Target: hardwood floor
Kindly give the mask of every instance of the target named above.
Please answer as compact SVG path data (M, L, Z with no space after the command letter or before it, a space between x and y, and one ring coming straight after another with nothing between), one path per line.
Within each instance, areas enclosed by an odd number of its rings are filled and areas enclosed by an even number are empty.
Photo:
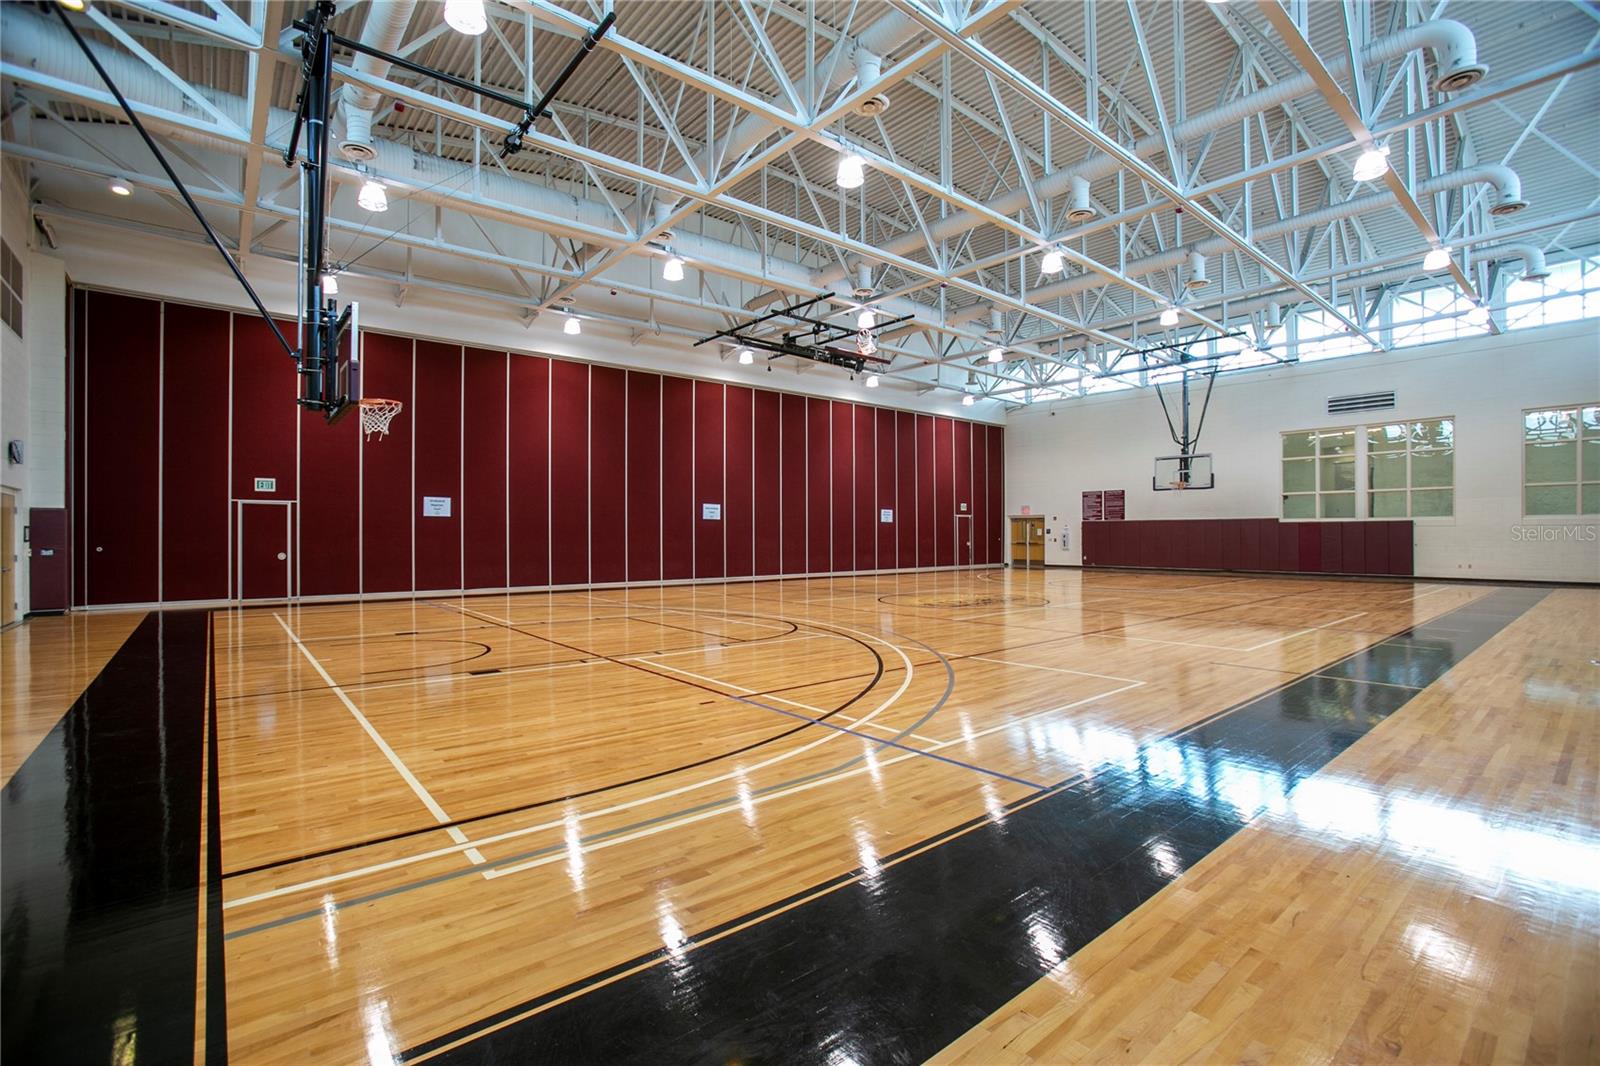
M143 618L144 612L99 612L35 617L0 633L0 703L5 710L0 716L0 778L7 781L109 660Z
M940 1056L968 1062L1320 1057L1593 1060L1596 1029L1596 703L1597 591L1189 574L980 571L659 588L247 608L211 614L215 735L197 706L192 729L215 744L214 787L192 797L201 868L198 925L171 958L205 959L198 1047L224 1030L231 1062L621 1060L903 1061ZM189 640L173 626L136 639Z

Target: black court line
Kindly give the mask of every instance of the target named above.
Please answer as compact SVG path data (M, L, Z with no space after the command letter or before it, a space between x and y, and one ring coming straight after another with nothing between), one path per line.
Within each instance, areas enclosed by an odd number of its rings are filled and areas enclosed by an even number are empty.
M213 615L207 619L208 690L207 695L207 826L205 1015L206 1023L204 1051L206 1066L227 1066L228 1050L223 903L223 878L216 663L215 620Z
M883 659L876 649L861 639L843 634L836 634L865 648L874 657L875 669L871 674L854 675L847 679L870 678L858 692L821 716L746 745L676 766L575 792L507 807L442 823L437 823L273 860L226 873L227 879L253 874L451 828L467 826L508 815L520 813L646 782L700 767L754 750L790 736L816 724L830 725L826 720L846 710L874 690L885 673ZM598 656L593 662L611 661ZM750 642L734 641L729 647ZM717 693L725 699L737 699L725 694Z
M402 1052L400 1061L479 1062L920 1062L946 1046L1178 877L1265 811L1266 800L1242 811L1222 783L1249 778L1258 797L1276 789L1288 803L1298 786L1413 698L1414 689L1354 680L1419 680L1429 685L1541 599L1543 590L1502 590L1446 614L1469 632L1420 624L1156 742L1011 806L1003 817L989 815L745 916L463 1026ZM1425 644L1443 655L1405 656L1406 646Z
M186 1063L195 1057L200 900L202 788L205 752L208 611L149 613L6 785L0 798L0 911L3 915L3 1015L0 1056L7 1063L101 1063L137 1061Z

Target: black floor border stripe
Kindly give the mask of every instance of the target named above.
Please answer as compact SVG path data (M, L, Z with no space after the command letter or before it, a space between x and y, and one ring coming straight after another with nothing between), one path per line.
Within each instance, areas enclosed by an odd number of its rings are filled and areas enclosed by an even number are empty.
M215 626L214 616L208 613L207 652L209 657L207 774L206 975L205 999L206 1021L205 1066L227 1066L228 1058L226 963L223 912L223 877Z
M196 1055L200 931L203 912L200 885L205 744L208 610L149 612L12 777L0 797L0 912L4 912L1 1057L7 1062L67 1063L119 1061L133 1056L156 1062L192 1061Z
M873 970L858 956L861 943L872 941L870 927L827 929L813 922L812 937L772 932L774 923L805 924L804 911L842 894L833 890L863 878L861 868L702 932L675 950L663 949L643 955L405 1050L399 1060L408 1062L440 1052L451 1061L523 1061L537 1047L540 1060L673 1058L676 1053L694 1059L744 1056L767 1061L814 1061L827 1051L793 1028L785 1031L751 1017L750 1005L770 1012L785 998L770 987L751 988L742 1004L698 1000L692 1026L664 1008L655 1011L647 1028L629 1027L626 1014L649 1014L647 988L664 983L655 964L670 955L704 964L709 952L742 954L747 976L753 959L770 956L767 946L792 951L794 943L819 939L854 955L820 971L829 976ZM1323 676L1326 672L1368 656L1391 641L1401 642L1430 623L1423 622L1398 632L1176 731L1165 740L1184 740L1229 727L1230 720L1295 697L1297 688L1321 701L1378 707L1382 713L1357 733L1337 738L1345 747L1415 697L1416 690L1362 684L1358 679ZM953 1012L946 1003L915 1025L887 1026L879 1018L871 1028L885 1039L916 1033L921 1042L915 1047L882 1048L870 1061L917 1061L942 1047L1050 968L1036 965L1002 988L966 986L972 995L959 999ZM912 852L910 862L932 867L950 858L941 853L954 842L973 833L1004 836L992 815L984 815L880 859L879 880L910 878L898 859ZM1489 604L1506 596L1495 592L1437 617L1489 610L1493 628L1478 627L1463 639L1450 638L1454 665L1544 597L1542 592L1524 602ZM1040 795L1026 797L1008 809L1007 821L1066 799L1095 794L1100 782L1078 778L1062 782ZM870 981L864 991L858 980L852 997L819 1003L813 988L802 1012L807 1017L864 1017L860 995L893 995ZM1293 765L1303 781L1344 749L1339 748ZM1185 869L1252 820L1254 816L1229 827L1181 868ZM719 1034L756 1030L758 1046L729 1046ZM917 966L903 966L883 988L916 980ZM1074 941L1079 947L1112 923L1078 931ZM931 1038L929 1021L956 1018L960 1025L933 1026L940 1032ZM629 1032L644 1043L616 1045L616 1033ZM1200 816L1188 815L1173 822L1171 828L1180 829ZM935 910L922 892L915 894L920 908ZM671 1044L673 1024L689 1025ZM751 925L730 938L720 939L727 929ZM1142 898L1121 909L1113 920L1142 902ZM1229 742L1248 744L1252 738L1242 734ZM688 950L704 941L714 941L698 951ZM881 920L881 907L866 911ZM915 955L915 942L900 945ZM560 1004L540 1012L541 1007L565 998ZM1127 863L1126 856L1114 857L1114 865ZM1025 893L1027 885L1007 887ZM636 970L618 981L614 976ZM781 910L779 917L760 920ZM993 876L987 868L979 876Z

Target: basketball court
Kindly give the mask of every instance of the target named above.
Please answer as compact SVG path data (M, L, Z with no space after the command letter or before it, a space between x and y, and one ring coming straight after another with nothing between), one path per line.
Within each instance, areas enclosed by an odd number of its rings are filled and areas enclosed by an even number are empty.
M483 2L214 3L91 0L0 9L5 118L6 616L0 620L4 1058L26 1063L1010 1063L1235 1061L1592 1062L1600 1051L1600 187L1600 24L1583 4L1259 4Z

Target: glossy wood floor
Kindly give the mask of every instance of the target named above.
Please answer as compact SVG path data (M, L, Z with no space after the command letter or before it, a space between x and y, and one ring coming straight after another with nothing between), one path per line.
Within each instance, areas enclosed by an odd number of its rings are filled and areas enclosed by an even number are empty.
M1563 589L1505 611L1492 587L1175 574L982 571L747 584L245 609L214 613L217 809L204 828L220 858L219 923L199 916L209 975L225 987L227 1058L240 1063L482 1061L486 1040L537 1031L543 1061L615 1061L600 1039L650 987L706 1040L651 1054L658 1028L623 1034L631 1058L888 1062L954 1038L942 1057L964 1061L1364 1059L1595 1061L1600 880L1596 830L1600 592ZM1084 892L1112 892L1126 854L1154 855L1156 884L1103 906L1104 929L1010 892L1027 973L1048 975L965 1034L853 1052L849 1034L921 1024L934 1034L993 998L996 987L923 989L884 959L930 951L947 961L999 950L952 921L946 942L894 945L897 914L955 907L986 869L962 858L984 832L1040 849L1085 847ZM1285 727L1312 736L1318 751L1282 786L1239 755L1254 726L1206 740L1228 710L1281 698L1291 683L1318 686ZM775 962L794 940L834 940L838 969L869 968L920 999L895 1021L829 1008L830 972ZM1159 841L1124 811L1168 809L1148 784L1190 758L1181 737L1209 743L1204 804L1227 812L1214 833L1177 808ZM785 1047L723 1046L706 1036L718 1015L773 1007L826 1017ZM1108 830L1068 814L1041 839L1027 837L1030 814L1074 800L1078 789ZM5 720L47 717L49 697L11 681ZM1352 655L1422 624L1428 635L1380 646L1383 675L1360 676ZM1494 617L1457 655L1449 650L1454 623L1475 608ZM739 964L737 951L779 928L802 930ZM90 634L70 625L51 638L71 661ZM196 1058L221 1015L198 1010ZM1142 792L1122 783L1137 764Z

